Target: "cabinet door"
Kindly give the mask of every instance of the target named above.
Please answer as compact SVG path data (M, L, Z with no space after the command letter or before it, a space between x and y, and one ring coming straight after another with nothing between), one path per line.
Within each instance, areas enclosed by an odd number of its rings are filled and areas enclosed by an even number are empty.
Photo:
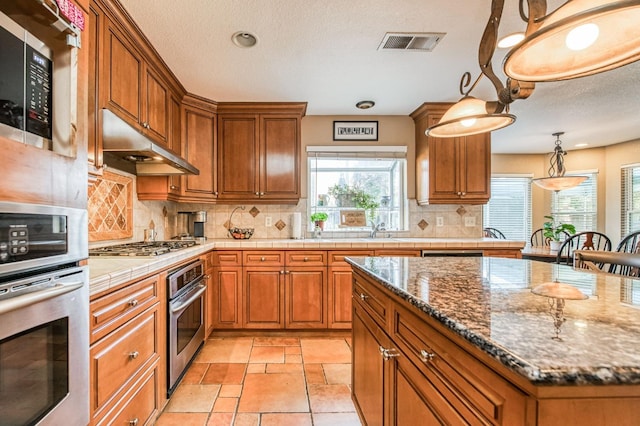
M145 87L145 96L143 104L144 110L142 126L146 135L162 145L169 148L169 129L170 95L166 86L159 76L148 67L145 67L145 77L144 81Z
M200 175L186 175L184 183L183 194L186 200L214 200L217 194L215 171L216 152L215 127L215 115L205 111L190 107L185 107L184 117L185 131L185 152L183 156L200 171Z
M326 328L327 324L326 273L326 268L294 268L288 267L285 273L286 277L286 283L285 298L287 308L285 318L285 328Z
M262 199L300 199L300 150L299 117L295 116L271 115L261 115L260 120L261 132L260 175L259 192Z
M258 116L251 114L220 114L218 118L219 161L218 166L219 196L220 200L248 200L259 198L259 160L260 156L259 145L259 129Z
M169 141L170 148L176 153L183 156L182 143L182 117L180 101L173 96L171 96L169 106L169 122L170 126ZM171 175L167 177L169 181L168 192L173 194L180 195L181 191L181 185L182 175Z
M98 125L97 119L100 108L100 78L102 74L100 66L100 52L103 47L103 39L102 30L104 23L104 14L92 1L88 15L88 32L85 38L86 48L89 52L88 71L88 118L87 123L89 175L100 176L102 172L103 161L101 132Z
M284 275L282 268L245 268L244 277L244 328L283 328L284 324L284 291L282 282Z
M104 63L104 80L106 101L109 109L133 126L138 127L142 116L142 99L143 61L141 56L133 46L112 22L107 21L105 35L106 36L104 51L105 58Z
M211 299L213 326L214 329L233 329L242 327L242 267L216 267L212 276L212 286L213 290Z
M489 201L490 195L490 178L491 168L490 164L491 153L490 140L488 134L482 134L464 137L459 142L460 159L461 163L459 169L461 172L460 181L461 201L466 202L472 201L485 203Z
M339 267L329 267L328 278L328 324L329 328L340 329L350 329L352 318L352 275L351 268Z
M460 171L459 166L460 162L458 146L459 142L459 138L451 139L445 139L429 137L430 163L429 162L430 178L430 203L439 200L458 202L460 189Z

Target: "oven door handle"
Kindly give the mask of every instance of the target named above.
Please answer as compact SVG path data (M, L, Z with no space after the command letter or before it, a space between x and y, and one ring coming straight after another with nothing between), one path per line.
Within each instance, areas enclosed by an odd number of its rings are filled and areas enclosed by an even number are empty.
M59 283L48 289L22 295L7 299L1 302L0 303L0 314L27 307L43 301L69 293L83 287L85 281L77 281L75 282Z
M199 284L194 287L199 290L185 301L181 303L177 306L171 306L170 309L171 313L175 314L183 310L195 300L201 296L206 290L206 284Z

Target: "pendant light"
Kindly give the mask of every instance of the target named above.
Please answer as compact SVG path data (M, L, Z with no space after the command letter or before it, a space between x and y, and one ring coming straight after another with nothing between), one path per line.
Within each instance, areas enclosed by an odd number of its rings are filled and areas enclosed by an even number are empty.
M622 66L640 59L640 1L584 0L574 0L568 1L553 12L545 16L546 0L528 0L529 10L528 24L525 39L507 54L504 61L504 71L510 77L518 80L534 82L565 80L595 74Z
M564 157L567 153L562 149L560 137L565 132L557 132L552 135L556 136L555 147L554 151L551 155L550 162L550 168L548 169L549 177L533 179L532 182L546 190L558 191L573 188L588 179L588 176L565 176L566 169L564 163Z

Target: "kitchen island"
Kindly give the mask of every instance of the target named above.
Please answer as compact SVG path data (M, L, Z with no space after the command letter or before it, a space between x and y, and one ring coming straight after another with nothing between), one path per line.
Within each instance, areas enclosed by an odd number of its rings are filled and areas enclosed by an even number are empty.
M640 281L607 274L574 270L570 267L517 259L483 258L444 258L369 257L346 259L352 264L354 277L353 350L353 397L364 424L409 424L419 417L429 424L447 423L571 425L632 425L640 422ZM553 293L565 289L580 290L567 298L566 293ZM545 287L532 290L545 282Z

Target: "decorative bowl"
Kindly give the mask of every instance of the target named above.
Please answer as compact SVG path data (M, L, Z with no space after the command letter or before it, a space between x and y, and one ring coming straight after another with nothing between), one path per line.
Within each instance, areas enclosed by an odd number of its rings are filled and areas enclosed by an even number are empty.
M233 227L228 229L229 234L235 239L250 239L254 232L254 228L241 228Z

